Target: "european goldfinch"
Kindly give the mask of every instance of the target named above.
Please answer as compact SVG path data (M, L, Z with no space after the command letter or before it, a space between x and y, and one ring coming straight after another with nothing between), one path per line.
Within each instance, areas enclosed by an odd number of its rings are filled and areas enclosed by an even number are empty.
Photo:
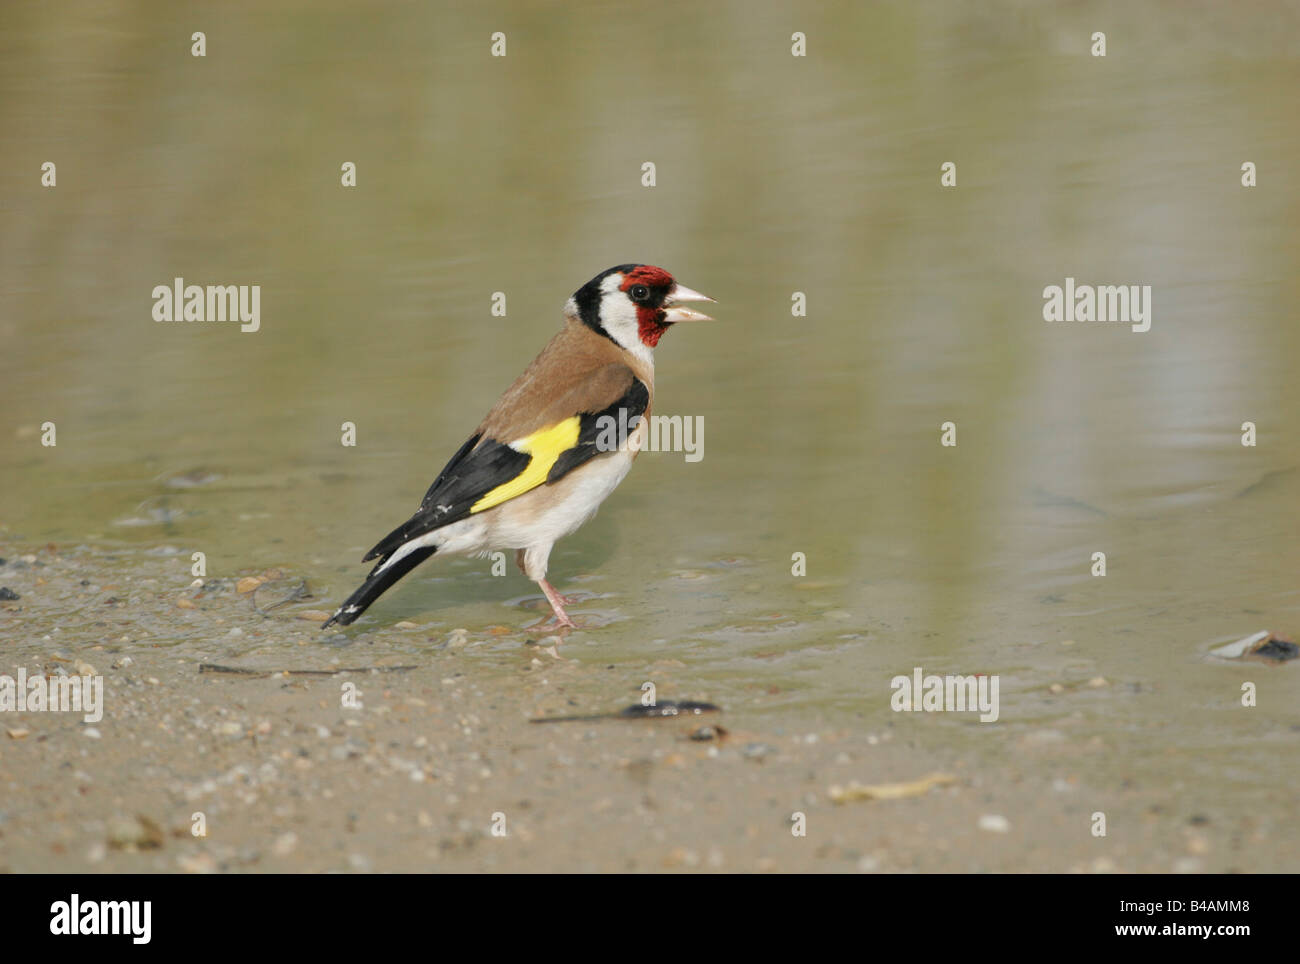
M621 482L644 442L653 399L653 351L664 332L674 323L712 319L681 304L714 300L678 284L669 273L655 266L627 264L605 270L575 292L564 307L564 326L492 408L427 491L416 513L372 548L362 561L379 560L365 581L322 626L350 624L399 579L435 553L481 554L515 548L517 565L544 592L559 627L574 627L563 606L565 601L546 579L549 555L556 541L578 529ZM612 424L629 426L626 436L610 444Z

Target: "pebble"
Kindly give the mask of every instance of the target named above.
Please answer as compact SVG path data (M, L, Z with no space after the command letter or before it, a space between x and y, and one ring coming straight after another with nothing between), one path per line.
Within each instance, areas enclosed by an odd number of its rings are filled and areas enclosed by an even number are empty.
M97 740L101 738L101 733L97 727L86 727L83 731L84 736L89 739L95 739Z
M348 863L352 869L361 872L367 872L371 869L372 863L368 857L362 854L357 853L349 854Z
M217 869L217 863L211 855L206 853L201 853L190 855L182 855L177 858L177 866L182 872L196 874L208 874L215 873Z
M693 867L699 866L700 860L698 853L687 848L675 847L663 858L663 865L668 868L680 866Z
M161 828L153 821L146 817L125 818L119 817L110 820L107 829L107 842L109 846L118 849L132 848L145 849L161 848L165 839Z
M995 814L985 814L980 817L978 821L978 826L980 830L996 833L1006 833L1010 831L1011 827L1010 822L1003 816Z

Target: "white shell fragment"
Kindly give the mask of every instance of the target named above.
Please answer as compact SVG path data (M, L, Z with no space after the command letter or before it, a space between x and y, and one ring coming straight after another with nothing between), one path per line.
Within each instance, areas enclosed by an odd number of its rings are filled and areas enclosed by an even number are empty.
M1234 659L1239 658L1254 650L1258 646L1271 638L1271 631L1265 630L1228 644L1215 648L1210 651L1212 655L1228 659Z

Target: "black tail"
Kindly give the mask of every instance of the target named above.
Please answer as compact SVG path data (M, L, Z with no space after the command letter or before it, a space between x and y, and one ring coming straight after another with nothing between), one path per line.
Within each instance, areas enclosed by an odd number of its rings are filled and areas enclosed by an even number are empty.
M355 591L348 598L322 626L322 630L336 623L345 626L350 624L356 619L389 588L411 570L436 552L436 547L423 547L412 552L381 572L382 563L374 569L364 583Z

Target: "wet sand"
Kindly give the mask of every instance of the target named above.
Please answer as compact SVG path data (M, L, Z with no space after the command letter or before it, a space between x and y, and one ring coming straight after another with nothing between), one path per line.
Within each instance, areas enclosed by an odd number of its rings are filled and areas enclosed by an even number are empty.
M300 614L329 607L308 595L261 614L311 574L280 572L256 595L238 592L238 576L209 580L202 591L158 574L155 556L0 543L0 582L20 597L0 604L3 673L96 671L105 678L105 717L92 726L71 713L0 713L0 869L13 872L512 871L1158 872L1293 871L1292 796L1281 778L1245 809L1192 780L1166 778L1069 705L1091 696L1085 684L1051 696L1067 704L1049 721L987 726L918 714L823 714L771 708L700 684L689 663L648 645L643 660L603 656L599 630L574 632L562 644L528 627L542 618L527 602L506 625L435 628L415 622L325 635ZM722 712L692 718L530 723L536 717L614 712L637 702L646 679L656 680L659 699L718 701ZM944 773L952 782L896 799L833 803L832 786L905 783ZM263 671L389 668L327 676L200 672L203 662ZM346 684L355 684L361 708L341 706ZM1090 833L1097 810L1107 814L1107 836ZM711 740L691 739L702 726L727 731ZM793 835L797 812L805 815L806 836ZM192 835L198 813L207 836Z

